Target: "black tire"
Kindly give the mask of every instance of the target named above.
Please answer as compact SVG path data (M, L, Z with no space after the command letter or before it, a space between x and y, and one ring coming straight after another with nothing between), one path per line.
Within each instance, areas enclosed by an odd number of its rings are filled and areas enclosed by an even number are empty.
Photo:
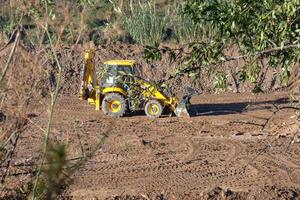
M149 118L159 118L161 115L163 111L163 107L159 101L155 100L149 100L146 104L144 109L146 114Z
M115 93L110 93L105 96L102 102L102 109L105 115L112 117L122 117L125 113L127 109L127 105L125 100L123 96L119 94ZM118 102L119 103L114 103L114 102Z

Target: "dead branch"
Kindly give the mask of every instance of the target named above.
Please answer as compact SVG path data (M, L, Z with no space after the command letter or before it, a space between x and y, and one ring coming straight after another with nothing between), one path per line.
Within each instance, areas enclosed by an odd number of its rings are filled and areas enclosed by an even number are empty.
M18 30L16 36L13 48L11 50L10 54L6 63L3 70L2 74L0 78L0 83L1 83L6 75L7 72L9 68L11 62L16 50L19 43L20 35L20 30Z
M3 173L1 176L0 183L3 184L4 184L5 180L7 176L7 174L11 165L12 158L14 154L16 147L17 146L20 134L23 132L26 127L26 119L25 121L21 119L22 121L17 123L16 126L17 131L13 132L9 138L10 139L6 142L8 143L9 141L11 145L11 150L7 152L5 158L4 158L2 163L1 164L1 169L5 171Z

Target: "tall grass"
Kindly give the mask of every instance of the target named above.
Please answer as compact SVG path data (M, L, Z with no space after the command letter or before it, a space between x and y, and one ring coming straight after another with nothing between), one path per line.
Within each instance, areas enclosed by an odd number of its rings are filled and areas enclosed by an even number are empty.
M92 1L79 0L74 3L70 3L65 0L55 3L57 8L64 10L64 17L67 24L54 24L50 33L58 31L60 25L64 26L57 38L53 38L54 46L58 43L70 45L76 43L81 43L87 40L91 40L98 44L102 44L107 41L118 40L125 35L130 35L137 44L147 45L151 45L162 42L170 42L174 41L178 43L184 43L199 40L207 39L207 36L212 35L210 26L202 24L195 24L191 16L184 14L184 8L185 2L176 0L134 0L126 1L124 0ZM17 24L20 22L20 13L16 10L9 15L5 14L0 15L0 36L4 41L8 41ZM22 39L32 46L39 42L40 38L44 38L43 43L48 41L44 31L40 26L32 26L26 30L26 36ZM30 13L35 13L36 9L30 8ZM58 20L62 22L62 17L57 15ZM33 24L30 21L29 25Z
M173 10L172 16L172 20L171 24L172 28L174 31L174 36L177 42L182 43L198 41L204 40L211 34L207 34L211 29L211 28L203 24L195 23L195 22L190 15L184 14L184 3L180 3L182 4L176 4Z
M147 3L140 3L136 6L132 7L130 13L123 13L123 23L125 30L129 33L136 43L144 45L153 45L153 44L168 40L170 42L175 40L178 43L183 43L208 40L216 31L207 24L203 24L195 23L191 16L184 13L184 2L177 3L171 4L162 8L155 4L156 3L151 1Z
M156 43L160 43L162 41L164 32L170 20L168 15L166 16L162 16L157 13L154 5L150 3L144 4L138 4L138 6L132 8L130 15L124 15L124 24L125 28L135 41L140 44L145 45L152 45Z

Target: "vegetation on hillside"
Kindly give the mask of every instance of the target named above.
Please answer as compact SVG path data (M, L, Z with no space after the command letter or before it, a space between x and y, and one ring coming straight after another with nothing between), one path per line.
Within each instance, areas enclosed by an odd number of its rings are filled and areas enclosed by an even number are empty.
M201 76L201 71L214 71L216 67L233 60L244 60L244 66L236 70L235 79L239 82L250 81L253 85L253 92L258 92L262 91L261 86L268 70L274 70L274 76L279 76L281 80L281 85L288 85L292 67L299 62L300 54L299 50L300 44L300 35L299 18L300 12L299 7L300 3L296 0L288 1L278 1L274 0L262 1L251 1L238 0L224 1L220 0L212 1L200 1L194 0L184 4L184 15L188 15L194 24L212 28L215 32L205 38L210 40L192 41L187 44L188 48L193 50L186 55L183 51L178 54L184 55L181 68L177 71L173 77L179 76L185 74L191 74L197 77ZM155 59L160 58L160 50L167 50L149 46L147 49L147 57ZM237 49L238 54L234 56L226 54L230 48ZM224 75L220 72L218 80L224 80ZM174 51L168 51L171 55L175 55ZM224 84L215 84L219 86Z
M59 45L82 44L92 40L95 44L103 44L115 41L140 44L146 46L146 60L161 58L159 54L159 44L179 44L183 47L180 52L167 48L160 48L164 52L168 52L172 61L179 61L183 64L177 68L172 77L182 74L186 74L200 80L204 71L215 75L217 80L224 80L224 77L231 77L235 83L236 91L239 91L239 85L246 81L253 84L254 92L262 91L261 87L268 72L273 71L273 79L279 79L282 86L290 84L291 69L299 58L298 48L300 30L298 26L299 18L299 2L295 0L278 2L274 0L249 2L240 0L222 1L188 1L184 2L175 0L146 1L130 0L108 0L102 1L98 0L58 1L52 0L31 2L14 0L13 3L4 3L3 11L0 15L0 38L7 43L13 36L17 24L23 24L23 32L22 43L33 47L49 44L44 28L39 25L45 19L45 9L40 9L41 2L47 2L52 8L47 20L52 22L48 24L49 33L55 46ZM245 66L232 70L229 74L218 67L234 60L242 60ZM223 84L214 84L223 87L215 90L226 90L227 86ZM231 49L235 49L237 53L233 55L227 53ZM185 53L186 49L193 53ZM38 20L38 24L33 22Z
M55 29L62 27L59 31L60 33L58 37L53 39L59 41L63 44L83 43L91 40L96 44L102 44L108 42L115 41L134 42L140 44L152 44L155 42L161 42L167 40L177 39L179 41L189 39L193 36L197 35L195 26L191 26L190 21L185 17L181 17L182 6L176 1L169 1L165 0L159 1L141 1L133 0L129 1L117 0L87 0L69 1L65 0L61 1L49 0L48 3L55 8L50 14L50 18L56 22L48 29ZM39 1L28 2L15 0L14 3L3 3L3 11L0 15L0 27L1 37L4 41L8 41L17 24L23 24L26 31L26 36L24 39L29 44L34 45L40 42L38 38L45 37L42 30L32 22L32 17L41 18L44 12L39 13Z

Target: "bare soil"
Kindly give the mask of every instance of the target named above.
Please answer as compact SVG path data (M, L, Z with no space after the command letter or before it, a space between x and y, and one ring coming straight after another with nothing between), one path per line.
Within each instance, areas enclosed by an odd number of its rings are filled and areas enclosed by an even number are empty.
M288 93L276 93L255 96L247 94L201 95L193 99L193 114L191 118L164 117L154 120L150 120L142 113L137 113L117 119L113 119L106 116L100 111L95 111L93 107L75 97L60 98L55 112L54 125L51 134L52 141L68 142L68 159L77 158L82 155L81 145L85 153L93 151L99 139L106 135L104 146L96 150L93 155L72 177L74 181L67 189L61 198L72 199L300 199L300 143L295 136L300 128L290 116L294 114L292 110L286 109L273 114L276 109L273 104L282 107L287 105ZM32 109L31 118L32 125L27 128L20 139L16 152L7 185L15 186L24 184L30 177L26 173L30 168L18 164L31 162L37 160L40 153L43 136L39 130L44 128L47 120L47 113L41 105Z
M300 159L299 124L292 118L294 111L290 109L277 110L278 107L288 107L289 93L282 91L274 93L279 84L268 75L263 87L268 93L255 96L249 93L251 85L243 84L240 91L246 93L236 94L229 92L216 95L209 94L212 90L211 83L212 79L204 78L201 91L206 92L192 99L192 118L181 118L165 116L155 120L148 119L142 112L130 114L118 119L111 119L76 97L78 90L80 69L82 65L82 46L61 49L59 54L63 68L63 80L59 99L55 111L53 127L50 136L52 142L66 143L68 148L68 164L76 163L83 153L86 155L92 152L92 156L70 177L73 181L59 199L193 199L300 199ZM28 116L28 124L20 135L5 182L5 190L0 191L0 199L10 192L14 196L27 190L23 187L33 178L36 162L40 159L45 127L48 121L49 103L39 97L35 97ZM144 63L143 58L143 48L133 45L113 44L115 45L97 47L96 63L98 68L108 59L136 59L145 78L160 80L167 77L176 65L170 66L165 55L162 62ZM9 106L4 106L0 113L0 132L5 125L14 126L14 110L9 112L10 108L19 109L15 101L22 100L19 93L11 90L5 93ZM18 80L16 86L27 86L23 92L27 94L31 87L28 82L36 68L25 70L22 60L17 59L7 76L14 77ZM177 94L184 94L184 87L192 84L191 79L184 77L171 83L172 89ZM43 77L39 85L48 96L53 81ZM55 63L44 62L43 68L55 74ZM299 93L299 77L296 72L293 89ZM103 146L96 148L99 142L105 135L106 139ZM33 54L21 49L17 57L21 59L22 53ZM5 57L0 55L2 64ZM35 96L41 95L36 91Z

